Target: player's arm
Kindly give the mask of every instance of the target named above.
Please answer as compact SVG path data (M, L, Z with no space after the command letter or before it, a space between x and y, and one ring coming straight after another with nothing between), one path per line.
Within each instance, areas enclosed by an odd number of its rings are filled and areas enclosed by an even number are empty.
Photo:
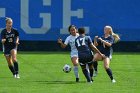
M2 30L1 35L1 41L3 45L6 41L5 35L4 34Z
M58 41L57 41L63 49L64 48L67 46L67 45L62 42L62 39L58 39Z
M100 54L104 59L105 57L105 55L100 52L95 46L95 44L94 46L91 42L90 46L93 52L94 50L95 52Z
M17 30L15 30L16 41L16 45L20 44L19 43L19 34Z
M112 46L112 43L106 41L101 38L98 38L98 40L99 40L107 46L109 47Z
M3 39L1 41L3 45L6 41L6 39Z
M98 38L98 36L95 36L94 41L94 45L97 46L98 46L97 40Z
M19 36L17 36L16 43L18 46L19 42Z

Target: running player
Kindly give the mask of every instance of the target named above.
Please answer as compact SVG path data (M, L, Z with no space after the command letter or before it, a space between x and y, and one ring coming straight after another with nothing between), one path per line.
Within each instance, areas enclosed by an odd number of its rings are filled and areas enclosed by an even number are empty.
M19 34L17 30L13 28L12 29L13 22L11 18L6 18L6 28L2 30L1 35L2 42L4 55L7 61L8 65L8 66L14 77L15 78L20 78L19 75L19 69L17 59L16 55L17 57L17 47L19 43Z
M112 59L112 52L113 52L112 48L112 44L118 42L120 39L118 35L114 33L111 26L105 26L104 29L104 36L101 37L95 36L94 43L98 48L101 52L102 53L107 57L105 59L101 58L103 57L98 54L100 53L96 53L94 56L94 59L97 61L103 61L104 63L104 67L112 82L113 83L115 83L116 82L113 76L112 71L109 66L110 62L111 57Z
M69 44L71 48L71 55L70 53L72 64L73 62L74 69L74 73L76 78L76 82L79 82L79 78L78 67L78 52L75 46L75 40L79 35L77 32L76 26L72 25L71 24L68 28L68 30L70 34L66 39L64 43L63 44L62 39L58 39L58 42L62 48L64 48Z
M85 76L87 80L87 82L92 82L93 80L92 81L93 71L93 56L91 50L91 49L96 52L100 54L101 57L104 57L102 53L101 55L101 52L94 46L90 37L91 36L85 36L85 30L84 28L80 28L79 27L78 32L80 36L76 38L75 43L76 49L77 47L78 53L79 63L82 69L82 71ZM88 69L87 71L86 65L88 65ZM88 72L89 69L89 74Z

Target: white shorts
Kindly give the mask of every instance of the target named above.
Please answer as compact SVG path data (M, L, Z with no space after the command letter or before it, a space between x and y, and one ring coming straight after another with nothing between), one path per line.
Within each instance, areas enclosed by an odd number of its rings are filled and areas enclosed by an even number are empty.
M70 58L77 57L78 57L78 51L72 51L70 55L72 57Z

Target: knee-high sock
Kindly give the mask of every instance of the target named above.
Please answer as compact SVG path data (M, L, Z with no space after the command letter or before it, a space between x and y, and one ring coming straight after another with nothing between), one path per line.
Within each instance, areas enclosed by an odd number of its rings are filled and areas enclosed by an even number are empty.
M74 73L76 78L79 78L78 67L79 66L74 66Z
M109 76L112 81L113 79L113 77L112 72L110 68L109 68L107 69L106 70L106 71Z
M89 81L90 83L91 79L87 70L88 69L86 69L82 70L82 71L85 76L87 80L88 83Z
M18 62L14 62L14 68L17 75L19 71Z
M98 62L96 61L93 62L94 70L97 71L98 69L97 70L98 67Z
M10 65L8 66L13 75L17 74L15 72L14 66Z
M93 77L93 68L91 69L89 69L90 75L90 77Z

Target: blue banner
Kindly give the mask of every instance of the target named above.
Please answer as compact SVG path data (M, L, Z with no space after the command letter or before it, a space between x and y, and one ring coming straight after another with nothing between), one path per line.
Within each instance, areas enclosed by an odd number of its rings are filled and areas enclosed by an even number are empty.
M139 13L140 5L140 1L138 0L0 0L0 30L1 30L6 27L5 26L5 17L11 17L13 20L13 27L18 29L18 30L20 34L20 40L31 40L52 41L56 41L59 37L63 39L63 40L68 36L69 32L67 31L67 27L72 24L76 25L78 27L85 27L87 31L87 35L88 33L93 39L95 35L101 36L103 34L103 30L105 25L109 25L113 27L114 32L119 34L121 38L122 41L140 41L140 11Z

